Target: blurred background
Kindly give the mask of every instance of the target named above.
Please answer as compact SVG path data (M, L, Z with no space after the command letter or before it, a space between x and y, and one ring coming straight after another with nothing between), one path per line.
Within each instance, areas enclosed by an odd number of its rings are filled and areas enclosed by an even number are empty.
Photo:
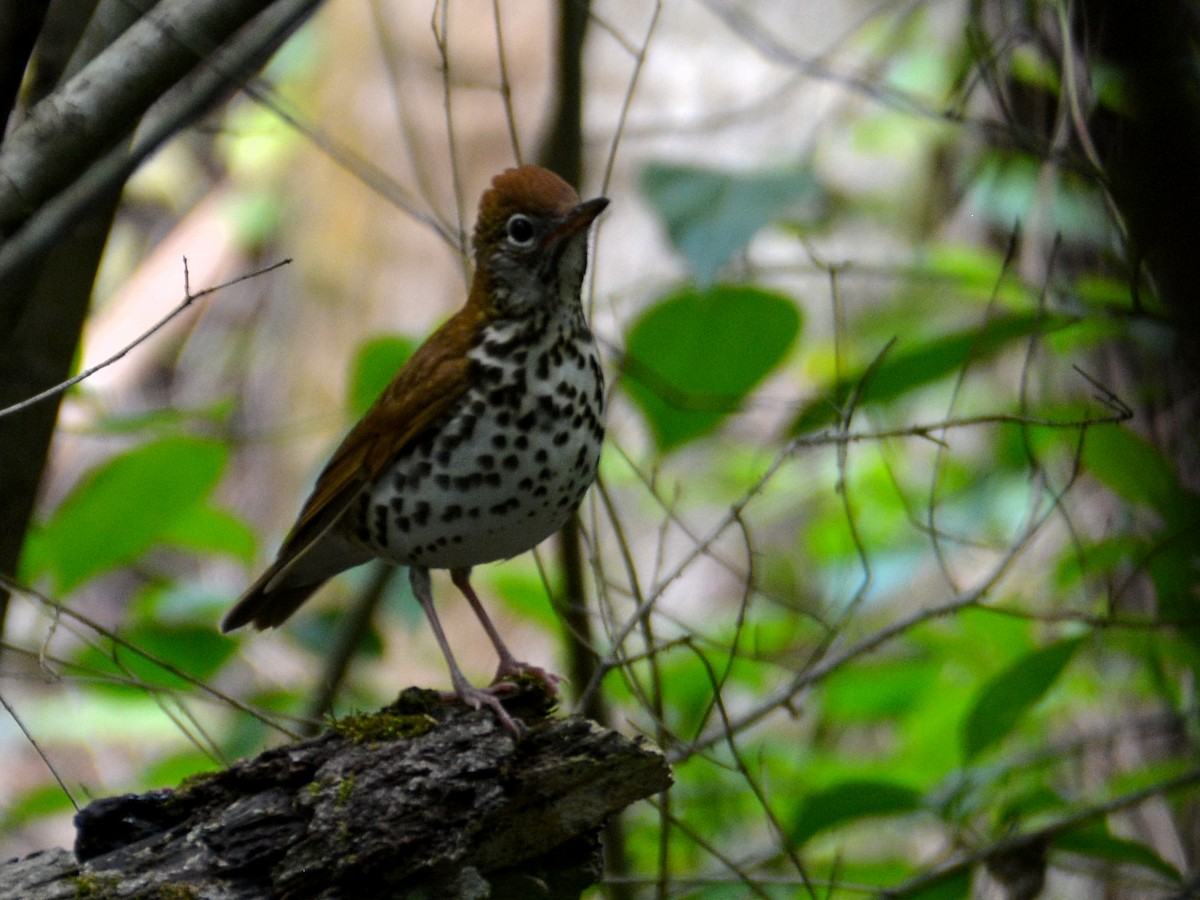
M324 716L376 709L410 684L446 688L445 666L404 578L370 566L336 579L280 630L220 636L218 619L272 556L330 451L412 349L464 301L475 202L494 174L519 162L546 162L610 205L597 230L585 300L610 380L609 434L600 477L570 534L518 559L477 569L477 588L519 656L571 676L562 705L658 742L675 765L675 789L628 812L608 836L610 876L594 897L870 896L1185 897L1200 842L1196 804L1197 528L1194 176L1187 168L1197 132L1194 6L1166 4L1131 27L1119 4L678 0L666 3L328 0L251 76L156 149L125 183L102 245L71 373L104 363L197 292L215 287L143 344L65 393L48 450L0 417L0 440L38 462L33 516L0 505L15 553L0 661L0 858L72 842L74 803L168 785L316 728ZM443 573L434 577L443 621L469 677L485 682L496 665L489 643ZM11 147L53 61L57 4L51 4L5 142ZM140 134L181 101L165 87ZM31 395L11 368L3 406ZM0 341L21 341L21 325L0 315Z

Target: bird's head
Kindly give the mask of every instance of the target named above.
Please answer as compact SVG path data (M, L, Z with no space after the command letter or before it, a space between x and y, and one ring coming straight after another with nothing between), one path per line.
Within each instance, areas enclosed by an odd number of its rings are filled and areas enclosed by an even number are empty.
M582 203L576 191L556 174L535 165L510 169L497 176L482 197L474 234L476 273L475 291L482 291L494 313L517 317L549 303L577 303L587 261L587 234L590 225L610 202L602 196Z

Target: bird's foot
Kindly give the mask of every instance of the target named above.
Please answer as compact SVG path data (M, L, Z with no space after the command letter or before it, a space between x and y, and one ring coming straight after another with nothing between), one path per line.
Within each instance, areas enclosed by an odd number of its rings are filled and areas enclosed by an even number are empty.
M482 688L467 684L458 686L455 691L441 693L440 698L446 702L458 700L475 710L479 710L485 707L493 712L503 727L518 739L524 736L525 728L504 709L500 699L501 695L511 694L519 691L519 686L511 682L505 682Z
M510 659L501 661L491 686L495 688L505 684L516 686L513 682L519 682L526 679L538 682L552 698L558 696L558 684L564 680L561 676L535 665Z

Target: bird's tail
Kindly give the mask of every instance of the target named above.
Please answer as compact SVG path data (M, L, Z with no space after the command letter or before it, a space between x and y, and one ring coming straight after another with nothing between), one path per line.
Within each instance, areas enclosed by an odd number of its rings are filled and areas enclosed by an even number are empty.
M285 540L275 560L259 578L246 590L222 621L220 630L227 632L252 622L259 629L277 626L283 622L330 578L341 572L369 561L374 555L371 551L339 534L334 528L356 494L356 488L345 492L345 499L327 506L323 513L310 520L302 519Z
M221 632L228 632L250 623L259 629L277 626L291 616L299 606L321 587L326 579L300 584L289 584L286 578L279 578L283 568L277 560L247 590L225 616L221 623Z

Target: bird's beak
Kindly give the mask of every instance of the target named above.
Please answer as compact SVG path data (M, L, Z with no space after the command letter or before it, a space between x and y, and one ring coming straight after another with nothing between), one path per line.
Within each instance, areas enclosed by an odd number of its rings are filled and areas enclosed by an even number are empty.
M558 225L548 232L543 240L544 245L551 247L564 244L573 235L586 230L591 224L610 203L607 197L598 197L579 204L567 213Z

